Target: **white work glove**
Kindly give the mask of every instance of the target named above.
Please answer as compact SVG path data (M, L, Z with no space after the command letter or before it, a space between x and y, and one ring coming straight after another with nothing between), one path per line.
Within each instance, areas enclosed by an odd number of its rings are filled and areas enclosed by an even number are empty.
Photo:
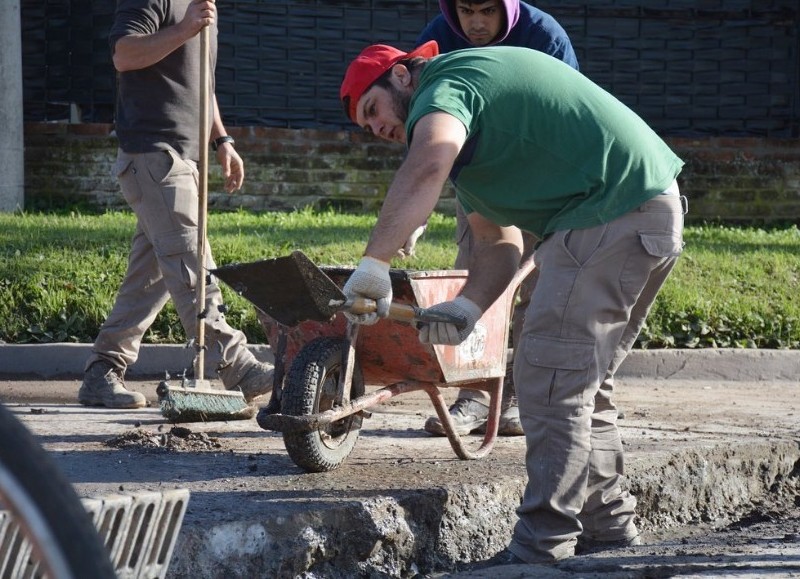
M456 345L464 341L471 333L483 313L480 307L468 298L459 295L452 301L444 302L428 308L428 312L438 312L458 316L466 320L466 325L459 330L455 324L440 322L426 323L420 327L419 338L422 343Z
M371 325L377 322L379 318L387 317L392 299L392 287L389 275L389 264L380 260L365 255L360 261L358 266L343 287L343 292L347 300L359 298L368 298L376 301L377 309L375 313L361 314L353 314L345 311L346 317L355 323L366 325Z
M397 251L400 258L411 257L415 255L415 247L418 240L424 233L427 227L427 223L426 223L419 227L411 234L402 248Z

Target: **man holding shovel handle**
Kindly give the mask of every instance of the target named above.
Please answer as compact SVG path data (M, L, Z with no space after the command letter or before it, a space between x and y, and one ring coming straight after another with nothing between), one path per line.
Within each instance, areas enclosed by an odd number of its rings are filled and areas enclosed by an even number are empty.
M198 163L201 145L198 132L200 115L208 115L210 131L208 138L224 173L226 192L233 193L243 185L244 165L224 127L215 96L209 99L209 111L200 111L201 45L199 32L209 27L208 53L210 92L213 96L217 30L217 7L213 0L118 0L109 40L118 77L118 97L115 124L120 149L113 169L123 195L137 218L127 270L114 305L95 341L78 397L82 404L121 408L141 407L147 402L142 394L125 389L124 376L127 367L136 361L143 336L168 299L172 299L187 335L194 336L198 318L195 287L199 276L215 267L209 247L205 249L205 263L198 263ZM226 389L241 390L247 401L272 389L273 366L259 362L247 348L244 334L226 323L221 292L213 281L206 286L203 322L206 336L205 366L219 375Z
M466 212L475 242L465 286L456 298L427 309L455 314L468 320L463 329L449 323L426 324L420 331L420 341L456 345L468 336L483 313L505 289L518 268L522 251L522 229L542 239L534 254L538 272L513 368L521 421L526 437L528 482L510 545L493 559L494 564L553 562L580 552L637 544L640 540L634 518L636 500L623 486L623 453L613 401L614 373L630 350L661 287L681 254L685 198L680 197L676 180L683 163L641 118L611 95L566 64L541 52L515 47L476 48L439 55L435 41L407 53L386 45L367 46L347 69L339 94L350 120L383 139L407 144L407 155L392 182L361 261L342 291L348 299L365 296L378 302L378 313L355 320L367 324L386 314L391 295L389 263L414 230L428 219L449 177Z

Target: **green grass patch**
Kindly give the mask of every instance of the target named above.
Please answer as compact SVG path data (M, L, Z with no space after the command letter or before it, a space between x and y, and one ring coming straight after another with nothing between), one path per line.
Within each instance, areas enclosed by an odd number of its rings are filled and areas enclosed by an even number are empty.
M694 226L685 229L686 250L655 304L637 344L639 348L681 347L800 348L800 302L797 297L800 273L800 232L795 225L777 229ZM130 241L135 227L135 217L128 212L87 215L75 212L66 214L0 214L0 339L10 343L65 342L92 342L110 309L126 267ZM211 213L207 227L217 265L283 256L299 248L319 265L353 265L358 262L377 215L358 215L329 211L304 210L288 213ZM418 244L416 257L392 264L407 269L450 269L455 257L454 218L434 213L425 235ZM230 323L244 331L252 343L264 343L266 339L251 304L223 285ZM171 303L160 314L145 337L147 343L178 343L187 340Z

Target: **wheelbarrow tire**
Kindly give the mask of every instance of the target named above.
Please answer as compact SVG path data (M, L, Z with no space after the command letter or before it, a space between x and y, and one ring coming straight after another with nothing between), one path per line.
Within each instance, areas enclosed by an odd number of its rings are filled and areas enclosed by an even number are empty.
M319 337L306 344L294 358L284 384L281 412L286 415L301 416L316 414L331 409L335 398L342 364L342 353L347 344L343 339L329 337ZM283 439L287 452L295 464L309 472L325 472L338 468L352 451L358 438L362 420L360 416L352 415L341 420L309 432L283 432ZM351 400L364 394L364 380L357 361L354 365L350 391L344 399Z

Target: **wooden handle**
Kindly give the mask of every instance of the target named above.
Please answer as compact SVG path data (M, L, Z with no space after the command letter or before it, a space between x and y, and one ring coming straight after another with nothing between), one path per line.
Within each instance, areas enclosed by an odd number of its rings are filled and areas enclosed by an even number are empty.
M200 381L204 380L205 350L205 320L206 294L205 277L207 222L208 172L208 146L210 98L210 37L208 25L201 30L200 37L200 67L199 74L200 90L199 99L200 105L199 132L198 189L197 263L196 298L197 315L195 336L197 353L194 364L195 379Z
M390 303L389 318L400 321L411 322L416 320L416 308L410 305L394 303ZM349 312L357 315L364 314L373 313L377 310L377 305L375 301L367 298L356 298L347 302L344 306Z
M466 325L466 320L459 317L440 312L432 312L426 309L404 304L392 302L389 309L389 318L397 321L401 321L411 323L419 322L426 323L436 323L440 322L453 324L460 329ZM376 301L366 298L356 298L346 302L343 307L351 313L357 315L370 313L374 313L377 308Z

